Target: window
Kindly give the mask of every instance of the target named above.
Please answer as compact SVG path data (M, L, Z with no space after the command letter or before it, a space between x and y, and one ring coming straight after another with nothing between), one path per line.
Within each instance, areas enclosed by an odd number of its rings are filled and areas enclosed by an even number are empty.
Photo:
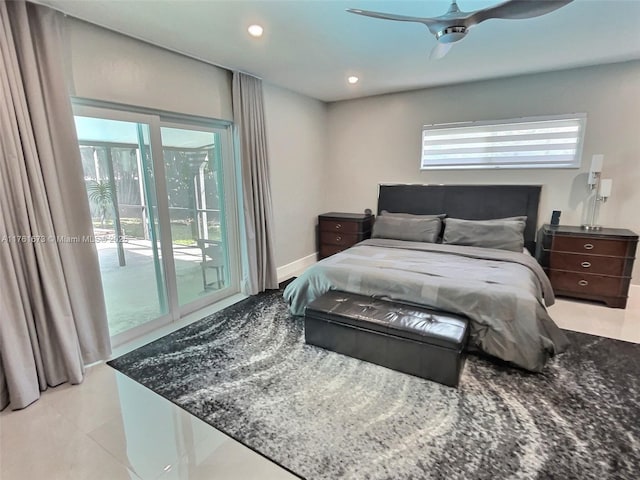
M423 127L421 169L475 169L498 168L580 168L582 145L587 114L573 114L553 116L524 118L483 122L470 122L451 124L429 125Z

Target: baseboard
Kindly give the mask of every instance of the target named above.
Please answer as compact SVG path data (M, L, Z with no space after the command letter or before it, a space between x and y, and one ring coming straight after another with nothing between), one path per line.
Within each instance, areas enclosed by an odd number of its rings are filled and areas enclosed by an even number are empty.
M313 253L313 254L303 257L295 261L277 268L277 278L279 283L286 280L291 278L300 274L310 266L317 262L317 253Z

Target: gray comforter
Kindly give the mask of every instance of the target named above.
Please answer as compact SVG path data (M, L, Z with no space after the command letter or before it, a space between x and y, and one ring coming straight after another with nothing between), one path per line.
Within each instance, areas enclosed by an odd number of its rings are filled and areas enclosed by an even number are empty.
M566 337L549 316L545 308L554 302L553 292L545 274L531 255L493 249L379 239L370 239L319 262L287 286L283 294L294 315L303 315L307 304L331 289L422 305L467 316L471 323L469 345L491 355L531 371L541 371L549 357L564 350L568 344Z

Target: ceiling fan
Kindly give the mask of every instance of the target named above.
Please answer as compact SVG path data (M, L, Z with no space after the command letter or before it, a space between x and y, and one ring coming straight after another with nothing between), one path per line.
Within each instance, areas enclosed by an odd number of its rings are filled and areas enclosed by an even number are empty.
M537 17L551 12L564 6L574 0L509 0L493 6L470 12L464 12L459 9L456 0L452 0L451 5L445 14L434 18L427 18L399 15L356 9L347 9L347 12L379 19L421 23L426 25L430 32L436 37L437 43L430 53L430 59L438 59L443 57L451 48L453 44L463 39L471 28L484 21L492 18L503 19L523 19Z

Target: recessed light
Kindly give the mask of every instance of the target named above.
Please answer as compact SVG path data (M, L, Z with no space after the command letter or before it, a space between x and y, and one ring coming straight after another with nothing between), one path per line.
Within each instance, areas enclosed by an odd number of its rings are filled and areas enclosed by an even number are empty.
M257 24L253 24L248 27L248 31L250 35L257 38L262 36L264 30L262 26Z
M355 76L349 76L347 79L348 83L353 85L359 82L359 77Z

